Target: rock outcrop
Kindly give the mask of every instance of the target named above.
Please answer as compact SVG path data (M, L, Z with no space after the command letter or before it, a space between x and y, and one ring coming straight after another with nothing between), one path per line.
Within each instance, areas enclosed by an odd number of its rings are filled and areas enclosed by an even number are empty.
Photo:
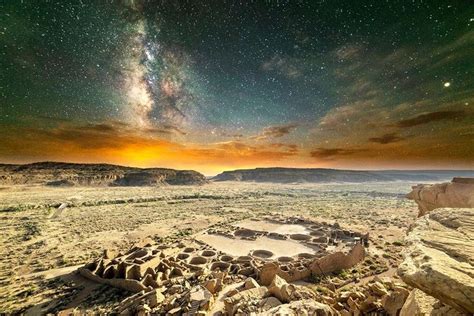
M422 184L412 187L412 191L406 197L413 200L418 204L419 210L419 217L437 208L447 207L464 208L474 208L474 178L454 178L451 183L446 183L427 185Z
M445 181L457 176L474 176L474 172L470 171L447 171L443 170L421 171L372 171L344 170L315 168L311 169L293 168L258 168L254 169L243 169L230 171L226 171L214 177L212 180L217 181L242 181L265 182L288 183L301 182L316 183L339 182L350 182L357 183L361 182L392 181Z
M42 162L33 164L17 165L0 165L0 185L36 185L61 186L72 186L76 185L85 186L145 186L168 185L188 185L203 184L207 182L205 176L195 171L189 170L178 170L159 168L147 168L145 169L106 164L82 164L51 162Z
M474 313L474 244L473 240L474 232L474 209L452 208L438 208L417 220L406 238L408 246L404 262L399 266L398 274L408 284L419 289L462 312L470 314Z

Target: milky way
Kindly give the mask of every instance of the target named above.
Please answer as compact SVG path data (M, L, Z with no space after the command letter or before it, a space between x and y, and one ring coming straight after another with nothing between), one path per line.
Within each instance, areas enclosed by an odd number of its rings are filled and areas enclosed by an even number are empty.
M0 159L7 161L28 161L47 159L103 161L140 165L157 165L210 170L239 167L266 166L320 166L360 168L442 168L473 167L474 153L474 4L470 1L281 1L173 1L157 0L99 1L47 1L41 4L25 0L0 4L0 127L3 137L0 147Z

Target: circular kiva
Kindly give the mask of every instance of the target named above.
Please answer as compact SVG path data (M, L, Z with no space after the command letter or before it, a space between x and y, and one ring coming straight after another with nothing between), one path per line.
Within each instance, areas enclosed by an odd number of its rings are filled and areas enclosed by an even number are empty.
M212 250L205 250L201 252L201 255L205 257L212 257L216 255L216 252Z
M187 253L182 253L178 254L177 258L181 260L185 260L189 258L190 255Z
M207 259L203 257L199 256L195 256L197 257L193 257L189 263L191 264L198 265L206 264L207 263Z
M219 262L213 262L210 268L213 272L214 270L227 271L229 269L230 265L230 263L224 262L217 261Z
M278 258L277 257L277 261L287 263L285 262L290 262L295 260L291 257L286 256L282 256Z
M307 259L311 259L315 258L315 255L308 253L299 253L298 256L300 258Z
M294 240L302 241L311 239L311 236L303 234L294 234L290 235L290 238Z
M251 237L255 236L256 232L252 230L248 229L239 229L234 232L234 235L238 237Z
M224 262L231 262L233 259L233 257L228 255L221 255L219 259Z
M256 250L251 253L252 257L253 256L265 259L272 257L274 255L273 252L266 250Z
M323 231L316 230L318 231L314 231L310 232L310 235L313 236L324 236L327 234Z
M239 262L248 262L252 260L253 259L249 256L241 256L237 257L236 261Z

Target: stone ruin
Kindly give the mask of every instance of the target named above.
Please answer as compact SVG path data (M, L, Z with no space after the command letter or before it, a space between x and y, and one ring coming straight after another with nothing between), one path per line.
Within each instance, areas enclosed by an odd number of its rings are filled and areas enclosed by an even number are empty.
M338 224L319 223L297 218L267 219L238 223L234 225L209 229L190 238L168 244L148 244L143 247L134 247L127 252L114 255L105 250L103 257L78 269L81 275L91 280L137 293L141 301L149 297L148 306L161 308L161 312L171 313L176 305L180 305L180 313L210 309L212 302L212 296L227 286L245 280L258 280L258 286L269 286L277 277L286 282L292 282L349 268L363 260L365 256L365 249L368 245L368 234L341 229ZM174 293L180 293L179 298L187 303L166 302ZM301 248L309 251L298 253L291 253ZM243 249L249 253L237 253ZM275 248L266 249L267 244ZM285 251L292 255L281 255ZM233 248L232 244L242 245ZM277 250L282 253L273 253ZM123 312L126 308L117 312Z

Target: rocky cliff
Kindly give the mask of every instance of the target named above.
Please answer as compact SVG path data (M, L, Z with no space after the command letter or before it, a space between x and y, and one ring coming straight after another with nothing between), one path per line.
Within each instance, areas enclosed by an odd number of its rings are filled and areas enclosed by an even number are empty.
M466 208L474 208L474 178L455 178L449 183L445 183L429 185L422 184L412 187L412 191L406 197L413 200L418 204L419 210L418 216L422 216L435 209L443 207Z
M22 185L26 184L30 185L69 186L77 185L84 186L107 186L111 185L120 186L136 186L173 185L189 185L202 184L206 182L205 176L193 170L178 170L159 168L147 168L145 169L106 164L82 164L51 162L40 162L31 164L19 165L12 165L4 164L0 165L0 185Z
M245 169L230 171L226 171L214 177L212 180L217 181L244 181L285 183L303 182L314 183L337 182L372 182L395 181L444 181L453 177L466 175L474 176L474 171L461 171L431 170L425 171L421 170L411 171L400 171L396 170L380 171L363 171L349 170L327 169L318 168L314 169L286 168L258 168L254 169Z
M462 313L474 314L474 245L473 241L474 231L474 208L438 208L424 216L417 219L406 239L408 247L405 253L405 261L399 266L398 275L408 284L428 294L453 307Z

